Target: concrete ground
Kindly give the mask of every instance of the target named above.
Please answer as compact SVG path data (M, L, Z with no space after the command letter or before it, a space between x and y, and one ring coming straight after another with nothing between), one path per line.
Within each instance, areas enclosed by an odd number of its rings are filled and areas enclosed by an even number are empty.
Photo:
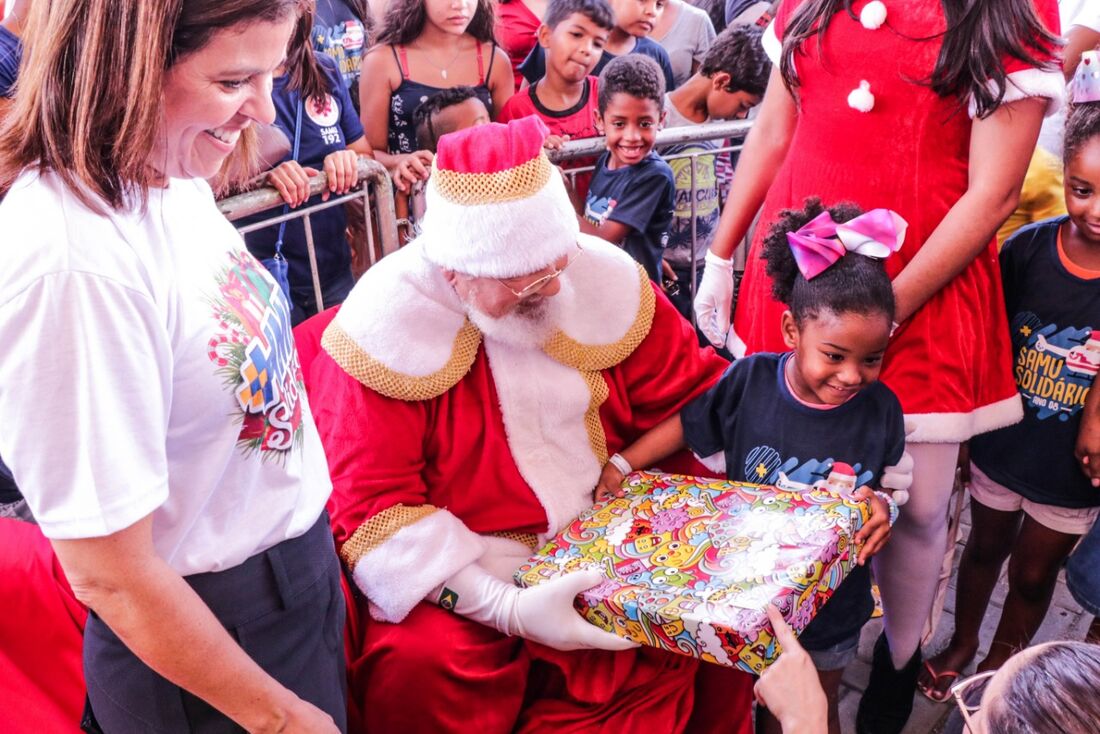
M880 619L873 619L863 630L858 657L846 670L841 688L840 703L840 715L844 734L854 734L857 707L869 675L872 648L883 627ZM1061 639L1084 639L1093 617L1084 612L1069 593L1062 574L1057 585L1050 609L1036 637L1037 642ZM913 712L904 734L935 734L941 731L955 707L953 702L937 704L917 693ZM955 570L952 574L943 614L934 636L924 648L926 654L931 655L945 647L953 629L953 614L955 603L955 584L962 545L961 540L955 555ZM1007 590L1004 571L994 592L989 609L982 627L981 644L975 661L982 659L988 650ZM964 508L960 522L961 538L965 540L970 528L968 508ZM974 671L974 662L963 671L964 676Z

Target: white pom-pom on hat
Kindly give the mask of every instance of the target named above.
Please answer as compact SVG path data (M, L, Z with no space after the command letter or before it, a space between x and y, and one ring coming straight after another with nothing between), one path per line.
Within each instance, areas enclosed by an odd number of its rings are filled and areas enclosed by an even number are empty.
M866 29L875 30L882 26L885 22L887 15L887 10L883 2L879 0L873 0L865 6L860 13L860 22Z
M875 101L874 95L870 92L870 85L868 81L862 80L858 88L849 93L847 100L849 106L861 112L868 112L874 107Z

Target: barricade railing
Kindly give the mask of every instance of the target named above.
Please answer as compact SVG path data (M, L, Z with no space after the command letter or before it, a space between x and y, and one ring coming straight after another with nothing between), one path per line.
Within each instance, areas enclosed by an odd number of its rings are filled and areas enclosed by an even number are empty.
M705 150L691 150L661 155L667 161L687 158L691 159L690 170L691 262L690 293L693 300L697 288L696 277L699 264L699 254L702 249L697 228L697 193L698 187L696 160L702 157L709 157L741 151L746 135L753 125L753 120L717 121L682 127L668 128L657 131L655 149L659 151L668 147L703 142L718 143L716 148ZM593 165L569 166L570 162L581 159L598 157L606 148L606 139L601 137L567 141L560 149L548 152L551 161L561 166L571 183L575 183L577 175L592 171ZM734 268L738 274L744 271L745 248L740 246L735 249ZM411 217L398 219L398 226L416 226ZM721 208L723 202L720 197L717 205Z
M320 311L325 307L317 266L315 244L312 231L311 214L361 199L365 224L365 248L357 254L359 261L352 266L359 272L374 264L381 257L396 251L398 247L397 225L392 183L386 169L376 161L360 156L358 163L358 179L357 188L344 195L331 197L326 201L292 210L284 215L278 215L237 227L242 235L296 219L303 219L306 242L316 302ZM278 191L270 187L265 187L218 201L219 210L233 223L244 217L282 207L284 202ZM322 173L310 180L310 197L327 189L327 177Z
M690 159L690 198L691 254L690 279L688 286L690 295L693 301L697 288L697 276L701 246L708 243L700 243L697 228L697 194L698 186L696 161L702 157L711 157L740 151L747 135L753 124L752 120L717 121L688 126L662 129L656 135L655 149L660 153L662 149L669 147L704 142L718 143L716 148L705 150L692 150L675 153L661 153L666 162L685 158ZM601 154L606 148L606 139L602 137L566 142L560 150L550 152L549 156L553 162L563 165L563 171L573 184L578 174L592 171L594 166L567 167L568 162L581 158L589 158ZM745 248L740 246L735 249L734 270L739 274L744 270ZM719 195L718 205L720 210L723 202Z

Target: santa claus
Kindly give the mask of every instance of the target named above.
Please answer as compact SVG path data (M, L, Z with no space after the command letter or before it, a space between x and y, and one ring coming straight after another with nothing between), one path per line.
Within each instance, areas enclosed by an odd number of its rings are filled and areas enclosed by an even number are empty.
M575 594L599 582L599 574L577 574L534 588L521 590L510 581L513 569L593 502L593 492L607 458L719 379L726 365L713 351L699 349L694 332L627 254L603 240L580 234L561 176L542 152L546 128L535 118L469 129L441 138L427 189L427 212L419 238L368 271L322 335L323 350L308 367L312 404L335 483L330 508L339 552L355 587L348 642L352 725L379 732L749 731L750 679L740 673L633 644L587 623L572 607Z

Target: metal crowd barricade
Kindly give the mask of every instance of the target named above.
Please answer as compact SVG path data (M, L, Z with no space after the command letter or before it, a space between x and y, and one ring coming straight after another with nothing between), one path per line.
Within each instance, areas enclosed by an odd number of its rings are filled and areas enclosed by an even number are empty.
M324 308L310 214L344 204L358 198L362 199L366 236L366 256L370 266L377 262L379 255L375 235L381 240L380 256L384 256L396 251L398 247L397 227L392 183L386 169L376 161L360 156L358 166L358 188L344 195L332 197L327 201L293 210L284 215L276 215L258 222L238 227L242 235L295 219L303 219L312 278L318 311ZM267 187L224 199L217 204L220 210L231 222L261 212L281 207L285 201L274 188ZM327 188L327 177L322 173L311 180L310 196L318 194ZM375 211L372 217L372 204Z
M691 270L690 293L693 300L697 289L696 276L698 266L697 197L696 160L700 157L731 153L742 149L744 140L753 124L752 120L710 122L685 127L667 128L657 132L655 149L659 151L665 147L700 142L719 142L716 149L692 151L661 155L667 161L690 157L690 179L691 189L690 204L691 226ZM550 153L551 161L560 164L565 164L576 159L597 156L606 149L605 138L601 137L566 142L561 149ZM578 174L593 170L593 165L562 169L573 183ZM735 271L744 272L745 248L738 247L735 251ZM727 140L732 142L728 145L721 144ZM719 210L723 206L720 199Z

